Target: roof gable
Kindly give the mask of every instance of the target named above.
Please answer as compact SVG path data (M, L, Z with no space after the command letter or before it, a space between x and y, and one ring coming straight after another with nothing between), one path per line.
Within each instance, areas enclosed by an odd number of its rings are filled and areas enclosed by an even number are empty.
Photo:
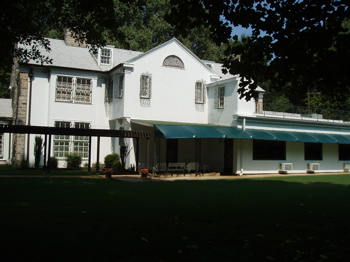
M178 40L176 38L172 38L172 39L148 51L125 62L125 63L130 64L131 64L142 59L161 49L171 45L174 44L178 45L182 50L183 50L190 56L200 64L207 70L212 74L218 75L217 74L214 70L209 67L191 51ZM168 55L172 55L174 54L170 54Z

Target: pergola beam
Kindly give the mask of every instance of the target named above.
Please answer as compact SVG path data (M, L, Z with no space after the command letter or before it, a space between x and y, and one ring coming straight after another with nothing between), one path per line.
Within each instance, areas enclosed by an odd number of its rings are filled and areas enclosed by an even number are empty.
M91 153L91 137L96 135L97 139L97 160L96 171L98 175L99 169L100 137L114 137L133 138L137 138L137 153L136 160L138 163L139 155L138 157L139 138L147 138L147 165L148 167L149 149L149 144L150 132L148 131L117 130L99 129L88 129L68 128L52 127L38 126L16 125L0 125L0 133L9 133L34 134L38 134L45 135L44 167L45 170L46 155L46 151L48 155L48 160L50 160L51 150L51 135L62 135L85 136L89 136L89 169L88 171L90 175ZM47 175L50 175L50 161L48 161L47 170ZM49 136L49 140L47 144L47 134ZM29 152L26 153L29 155Z

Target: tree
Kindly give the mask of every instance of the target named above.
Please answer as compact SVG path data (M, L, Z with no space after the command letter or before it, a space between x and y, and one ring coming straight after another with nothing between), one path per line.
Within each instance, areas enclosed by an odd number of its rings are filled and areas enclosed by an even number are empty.
M194 28L185 36L180 33L175 33L175 29L165 18L170 13L170 0L154 0L150 1L136 0L131 3L125 3L115 0L115 12L120 16L123 21L122 25L115 29L114 36L109 35L110 32L106 32L109 44L114 45L119 48L141 51L147 51L169 40L175 36L201 59L217 61L222 61L224 56L224 46L219 46L214 42L209 29L201 25ZM142 5L142 9L138 8Z
M41 47L50 52L49 41L43 37L51 30L56 30L62 33L65 28L71 29L73 35L80 44L86 42L92 45L103 45L107 43L102 33L107 29L111 30L121 23L115 15L113 0L100 0L98 5L90 1L76 0L50 0L42 1L30 0L3 0L0 12L0 31L1 37L0 44L2 48L0 50L2 59L0 65L7 64L12 58L14 54L22 60L26 61L33 58L41 63L50 63L50 58L41 54L39 50Z
M12 61L14 56L25 62L33 59L42 64L51 62L50 57L42 54L40 50L50 51L49 41L44 36L57 34L67 28L73 32L73 35L79 43L88 43L93 47L107 44L103 34L107 30L114 31L112 30L122 23L115 14L114 5L113 0L100 0L97 5L93 1L75 0L3 0L0 11L0 58L0 97L9 97L9 77L8 73L11 72ZM118 0L122 2L127 2L127 0Z
M254 89L261 83L271 79L271 88L287 88L297 96L305 95L308 90L316 90L324 95L347 94L350 89L350 53L349 49L350 39L350 32L349 27L350 15L349 2L345 0L283 0L279 1L271 0L238 0L234 1L224 0L220 1L212 0L193 1L189 0L171 0L172 7L171 15L166 18L181 32L187 32L189 28L193 28L200 24L206 25L210 28L215 39L220 43L232 38L237 40L238 36L231 36L232 26L252 27L252 36L245 39L245 45L231 45L227 50L227 58L224 64L230 74L240 74L242 80L239 89L240 96L249 99L255 95ZM181 19L175 19L181 14ZM345 95L341 99L347 99Z
M101 0L97 5L91 1L77 0L26 0L3 0L0 12L0 32L1 36L0 43L0 53L2 58L0 62L0 97L9 97L10 93L8 89L9 77L13 56L19 57L22 61L35 60L39 63L51 63L50 56L43 55L40 50L50 51L49 41L44 37L63 39L63 32L66 27L73 32L73 36L79 44L88 43L92 47L96 47L111 44L119 48L141 51L146 51L170 39L175 36L202 59L218 61L222 60L224 46L218 46L213 42L210 30L202 26L192 29L188 37L184 37L180 34L175 34L174 27L166 21L165 16L170 12L170 0L137 0L133 1L123 0Z

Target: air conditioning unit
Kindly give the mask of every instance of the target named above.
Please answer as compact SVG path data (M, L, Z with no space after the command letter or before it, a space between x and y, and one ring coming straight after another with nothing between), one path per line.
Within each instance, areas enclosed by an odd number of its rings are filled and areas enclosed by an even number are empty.
M280 163L280 170L283 171L289 171L293 169L293 164L291 163Z
M350 163L344 163L344 167L342 168L350 170Z
M280 163L278 173L281 174L287 174L288 172L289 171L293 169L293 164L291 163Z
M312 171L318 171L320 168L320 164L318 163L308 163L307 166L307 170Z
M343 171L345 172L349 172L350 168L350 163L343 163Z

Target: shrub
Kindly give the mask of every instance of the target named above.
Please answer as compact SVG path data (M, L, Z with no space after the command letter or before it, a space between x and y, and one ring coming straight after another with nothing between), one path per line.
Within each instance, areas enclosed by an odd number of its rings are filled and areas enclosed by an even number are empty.
M75 153L71 153L66 155L67 167L69 169L76 169L80 168L80 166L82 162L81 156Z
M120 172L125 170L124 165L123 167L122 163L118 162L119 163L115 163L112 167L112 169L114 173L116 172Z
M105 167L107 168L111 168L115 165L120 164L120 159L118 154L116 153L111 154L107 155L104 159Z
M43 145L43 140L41 136L35 136L34 154L35 156L35 168L38 168L40 163L42 153Z
M29 168L29 162L27 161L28 160L22 159L20 163L20 167L21 169L25 169Z
M95 169L97 165L97 162L92 164L92 168L94 168ZM100 162L99 163L98 161L99 165L100 168L104 166L105 165Z
M47 164L50 164L50 168L55 169L57 169L58 165L58 161L56 157L52 156L54 157L49 157L51 158L47 161L50 162Z

